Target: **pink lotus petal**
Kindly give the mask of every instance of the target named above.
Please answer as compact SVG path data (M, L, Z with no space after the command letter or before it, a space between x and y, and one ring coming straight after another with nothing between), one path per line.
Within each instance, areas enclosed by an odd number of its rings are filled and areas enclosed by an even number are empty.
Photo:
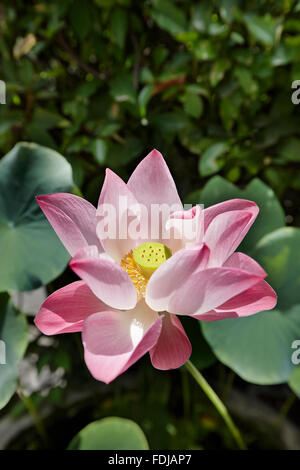
M56 193L36 197L38 203L50 223L60 239L72 256L77 250L85 246L92 245L96 245L101 253L103 249L96 234L96 210L94 206L82 198L68 193Z
M161 153L156 150L153 150L141 161L132 174L127 184L139 203L144 204L150 210L152 204L166 204L171 207L174 206L173 211L182 209L182 204L177 191L176 186L166 163Z
M244 228L247 230L245 233L248 231L258 214L259 210L258 206L253 202L248 200L242 199L232 199L214 205L204 209L204 231L206 231L208 227L214 218L220 214L233 211L245 211L250 212L252 216L249 222L249 227Z
M237 318L239 317L237 313L235 312L227 311L223 312L223 311L216 310L212 310L203 314L197 315L193 315L193 318L203 321L218 321L224 319L233 318Z
M128 275L119 265L106 259L99 257L96 247L87 247L78 251L69 263L71 268L89 287L96 296L112 308L120 309L124 310L134 308L137 301L137 292Z
M119 312L108 312L98 313L87 318L84 324L82 336L85 353L85 361L92 375L98 380L109 383L126 370L139 359L155 345L159 337L162 326L162 317L159 317L157 313L148 308L142 299L134 310Z
M217 311L224 315L228 311L232 311L236 312L239 317L248 316L256 313L274 308L277 302L277 296L271 286L266 282L262 280L256 284L252 287L230 299L218 307Z
M174 315L166 314L163 315L163 320L162 329L158 340L154 347L150 350L150 354L152 365L156 368L162 370L174 369L183 365L190 357L192 349L190 342L183 328L179 319Z
M243 317L255 314L259 312L269 310L275 307L277 300L277 296L273 289L264 281L262 280L252 287L232 298L216 309L204 314L192 316L195 318L206 321L215 321L228 318L234 318Z
M44 334L49 335L81 331L84 321L89 315L106 310L108 307L96 297L83 281L76 281L56 291L47 298L43 303L38 313L35 318L35 323L38 329Z
M267 275L265 271L263 269L255 260L243 253L239 252L235 252L227 259L223 265L223 267L229 267L241 269L250 273L260 275L258 276L266 277Z
M160 266L153 274L148 282L146 290L146 302L153 310L160 311L168 310L170 300L174 292L181 287L188 278L195 272L205 268L209 257L209 250L207 246L203 245L195 245L192 247L183 249L177 252Z
M249 223L252 217L251 213L244 211L232 211L217 215L212 221L206 231L204 237L205 242L211 250L211 256L207 267L220 267L235 250L241 242L250 226Z
M204 234L204 227L203 214L204 212L200 206L195 206L190 209L185 211L178 211L171 214L170 219L166 222L166 227L172 235L172 243L169 245L173 253L180 249L195 243L202 243Z
M135 238L131 237L130 226L134 224L139 228L140 217L141 217L139 204L125 182L110 170L107 170L105 179L99 200L97 211L97 234L107 254L118 262L128 253L135 248L138 242ZM109 220L113 227L115 226L115 233L109 233L107 237L103 238L102 230L106 219Z
M219 268L210 268L195 273L190 276L182 286L177 289L171 297L169 302L168 309L170 313L190 315L198 315L206 313L217 308L231 298L250 288L260 281L263 277L238 269L221 267Z

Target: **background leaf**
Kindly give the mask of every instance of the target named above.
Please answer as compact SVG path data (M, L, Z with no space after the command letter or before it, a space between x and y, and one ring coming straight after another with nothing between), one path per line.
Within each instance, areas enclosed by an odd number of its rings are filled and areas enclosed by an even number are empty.
M289 382L289 385L298 398L300 398L300 366L296 367L291 375Z
M148 450L148 444L145 435L139 426L134 422L127 419L114 417L110 417L91 423L78 433L78 434L72 441L69 446L69 450Z
M91 12L89 6L87 8L81 0L74 0L71 6L70 13L70 18L71 24L74 29L75 33L78 35L79 39L83 40L87 35L91 29L92 25L92 17Z
M208 176L217 172L224 166L224 159L219 158L227 152L229 147L227 142L218 142L208 147L203 153L200 158L199 163L199 171L202 176Z
M0 266L0 290L4 291L9 289L22 290L29 290L48 283L60 274L64 269L69 258L68 254L40 209L36 201L35 196L49 193L70 191L74 185L71 168L67 161L59 154L49 149L35 144L22 143L17 145L0 161L0 244L5 247Z
M276 291L278 295L278 308L285 310L290 308L294 305L300 303L300 279L299 275L300 269L300 253L299 249L300 237L300 229L291 227L283 227L263 237L252 251L251 254L264 268L268 274L268 281Z
M185 97L184 102L184 108L187 114L195 118L199 118L202 114L203 110L203 102L201 96L198 96L196 93L188 92Z
M291 374L295 367L291 360L292 352L291 345L295 338L300 337L300 306L298 305L289 312L281 312L277 310L259 313L245 318L220 320L216 322L201 322L203 334L219 360L230 367L241 377L245 380L256 384L267 385L283 383L289 380Z
M6 405L14 393L17 387L19 372L19 364L26 350L28 342L28 335L26 319L20 312L15 309L7 294L0 294L0 340L5 343L5 348L6 364L0 363L0 409Z
M111 21L111 31L116 42L119 46L121 48L125 47L124 46L126 36L127 28L127 17L126 12L122 9L115 9L112 14Z
M259 17L255 15L251 14L245 14L244 17L247 27L254 38L266 46L273 46L275 39L275 23L270 15L267 14L263 17Z
M151 11L151 15L153 19L161 28L166 30L171 34L175 35L184 31L187 29L187 24L184 12L180 9L176 7L173 3L168 0L154 0L153 3L154 8Z

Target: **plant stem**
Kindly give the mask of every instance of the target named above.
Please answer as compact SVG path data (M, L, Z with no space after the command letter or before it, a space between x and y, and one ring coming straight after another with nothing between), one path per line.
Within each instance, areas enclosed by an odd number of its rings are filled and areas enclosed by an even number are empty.
M19 388L18 393L20 398L23 402L24 404L31 416L35 425L37 431L44 445L47 447L49 446L49 441L47 433L43 423L35 406L33 402L29 396L25 396L21 390Z
M279 430L281 427L286 417L296 400L296 395L292 392L284 403L280 410L279 416L275 428L276 426L276 430Z
M192 363L189 359L185 364L187 369L196 381L206 395L216 408L226 424L239 449L246 450L247 448L245 443L238 429L235 425L227 409L216 393L214 391L200 372Z
M230 370L227 377L224 389L222 395L221 393L222 400L226 402L232 388L233 383L236 376L235 372L232 370Z

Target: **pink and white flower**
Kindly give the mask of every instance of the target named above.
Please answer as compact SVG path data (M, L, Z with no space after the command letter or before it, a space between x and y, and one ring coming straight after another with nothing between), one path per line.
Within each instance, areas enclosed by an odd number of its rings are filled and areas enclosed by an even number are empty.
M70 267L81 279L56 291L46 299L35 319L36 326L46 335L81 331L86 364L96 379L109 383L126 370L142 356L149 351L153 366L163 370L177 368L187 361L191 353L191 345L179 319L181 315L207 321L243 317L274 308L277 299L275 292L265 281L266 273L253 259L242 253L235 251L254 222L259 210L255 202L239 199L229 200L205 209L184 211L170 172L161 154L154 149L137 167L126 185L112 170L107 170L97 209L84 199L71 194L61 193L38 196L37 201L57 234L71 255ZM150 215L153 204L175 207L166 223L155 220L158 238L132 236L128 226L124 237L124 212L120 214L119 199L125 196L134 210L125 213L140 230L145 224L151 229L154 223ZM123 233L120 237L118 229L115 237L99 238L99 227L103 221L103 208L107 205L114 207L116 216L114 223ZM198 222L193 239L185 237L183 229L193 222Z

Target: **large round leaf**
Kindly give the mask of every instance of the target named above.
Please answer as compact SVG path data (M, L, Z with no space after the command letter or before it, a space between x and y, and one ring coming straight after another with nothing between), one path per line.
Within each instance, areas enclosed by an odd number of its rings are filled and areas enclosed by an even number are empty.
M69 256L40 209L35 199L36 195L72 190L73 185L71 166L63 157L53 150L35 144L19 143L0 161L0 240L1 252L0 275L0 292L11 289L20 290L31 290L49 282L60 274L65 267Z
M200 194L200 198L194 201L194 203L200 203L207 207L224 201L229 199L240 198L251 200L257 203L260 209L259 215L250 230L245 240L240 247L241 251L249 251L265 235L285 225L284 212L272 189L257 178L253 179L247 187L243 190L230 183L220 176L215 176L209 180Z
M300 302L300 229L293 227L284 227L273 232L262 238L256 246L251 252L251 256L262 265L268 274L268 281L275 290L278 296L278 307L283 310L287 309Z
M259 384L271 384L284 382L288 380L292 371L295 367L291 360L291 345L294 340L300 337L300 285L299 281L300 263L300 229L289 227L283 227L263 237L257 245L251 252L252 257L261 264L268 274L267 280L275 290L278 296L278 304L276 310L268 312L262 312L247 318L223 320L218 322L202 323L202 329L206 339L219 359L233 369L244 379Z
M202 330L206 339L209 343L219 360L230 367L243 379L256 384L274 384L286 382L290 376L295 367L291 359L292 351L291 346L294 340L300 336L300 305L288 312L283 313L278 310L263 312L245 318L221 320L217 322L202 322Z
M297 396L300 400L300 365L297 367L296 367L291 375L289 382L289 385L293 391Z
M71 442L68 448L74 450L145 450L149 449L146 437L140 427L134 422L127 419L115 417L109 417L98 421L92 422L80 431Z
M7 294L2 293L0 296L0 357L0 409L5 406L15 391L17 384L19 363L25 352L28 342L28 335L26 319L22 314L15 309Z

